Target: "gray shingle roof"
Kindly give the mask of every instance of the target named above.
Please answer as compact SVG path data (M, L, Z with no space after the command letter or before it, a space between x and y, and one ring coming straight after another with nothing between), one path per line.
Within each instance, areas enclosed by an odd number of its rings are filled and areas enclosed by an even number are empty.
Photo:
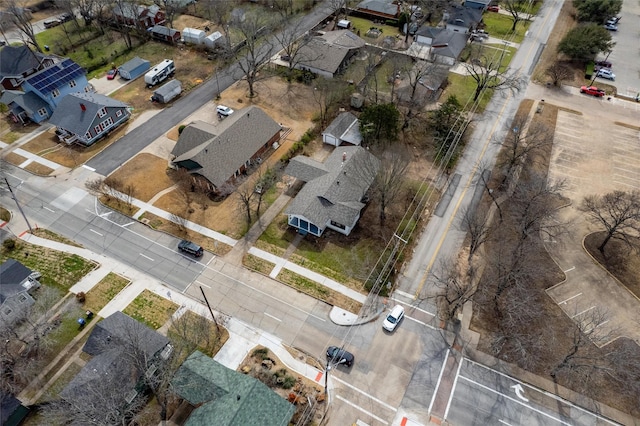
M327 33L324 35L313 39L306 45L300 48L298 54L298 65L305 66L329 72L333 74L337 71L344 60L351 50L363 47L366 42L348 30L340 30Z
M364 0L357 5L357 9L363 9L370 10L376 12L394 16L398 13L398 5L391 2L391 0L387 1L381 0Z
M307 170L312 166L313 162L300 156L294 158L286 168L285 173L307 182L286 210L284 214L302 216L323 230L328 222L332 221L349 226L355 222L364 205L361 201L374 179L379 163L377 159L361 146L346 146L335 149L322 165L318 163L318 177L308 180L314 175Z
M167 338L138 321L119 311L118 311L96 324L82 350L91 355L96 355L108 350L120 348L127 344L134 344L145 352L148 357L152 357L166 346L170 342Z
M322 134L328 134L341 139L347 142L358 145L362 142L362 137L359 128L359 121L356 116L349 112L340 113L325 130Z
M257 106L251 106L236 112L222 121L215 127L203 122L197 122L188 126L183 131L171 154L177 157L172 162L178 165L191 159L202 167L197 172L206 178L217 187L221 186L275 135L280 132L282 127Z
M295 407L256 379L227 368L200 352L193 352L177 371L172 381L172 387L181 397L187 400L193 405L203 404L191 413L184 426L245 426L249 425L272 426L280 426L288 424L294 413Z
M32 272L31 270L19 262L13 259L8 259L0 265L0 304L5 302L4 301L8 298L26 290L21 286L22 282L26 280Z
M0 77L7 77L20 76L25 72L32 70L37 69L44 58L44 55L34 52L27 46L25 44L16 47L8 45L3 47L0 51Z
M445 29L446 30L440 32L433 41L432 46L444 46L442 47L432 47L432 54L440 55L457 59L466 45L468 38L467 34Z
M79 135L84 135L91 127L100 109L107 107L126 108L127 105L117 100L101 94L80 92L66 95L61 101L52 115L49 121L52 124ZM84 105L85 109L83 112L81 105Z
M0 102L8 105L13 102L14 103L30 114L32 114L42 108L47 108L48 104L41 98L32 92L26 92L26 93L18 91L6 90L1 99Z
M480 9L469 7L465 7L460 5L456 5L451 7L448 11L449 17L446 23L453 25L467 27L479 23L482 19L482 10Z
M440 28L427 26L421 26L416 33L416 36L422 36L431 38L435 38L438 34L444 30L444 28Z

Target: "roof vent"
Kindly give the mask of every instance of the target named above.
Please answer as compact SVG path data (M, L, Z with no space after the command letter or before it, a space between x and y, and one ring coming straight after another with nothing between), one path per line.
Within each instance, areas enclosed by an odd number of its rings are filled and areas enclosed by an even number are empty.
M236 396L237 401L240 401L241 397L239 394Z

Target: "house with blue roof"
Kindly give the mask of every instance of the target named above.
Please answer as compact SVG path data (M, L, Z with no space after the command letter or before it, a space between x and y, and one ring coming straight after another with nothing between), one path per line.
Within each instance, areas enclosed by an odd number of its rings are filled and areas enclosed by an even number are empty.
M82 92L93 92L93 87L87 82L86 71L71 59L66 58L56 62L50 66L28 76L24 80L21 85L21 91L15 90L7 90L0 99L0 103L7 105L10 110L10 114L14 121L25 123L29 120L38 123L50 118L58 105L67 94Z

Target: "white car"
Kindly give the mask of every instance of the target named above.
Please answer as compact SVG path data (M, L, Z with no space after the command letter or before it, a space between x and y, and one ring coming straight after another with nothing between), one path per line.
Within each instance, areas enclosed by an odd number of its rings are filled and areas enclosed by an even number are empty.
M219 115L227 117L234 113L234 110L226 106L222 105L218 105L216 108L216 111Z
M384 320L382 325L383 329L389 332L393 332L397 326L404 316L404 308L400 305L395 305L391 310Z
M611 70L606 68L601 68L603 69L599 69L597 73L597 77L599 77L611 80L611 81L615 81L615 75Z

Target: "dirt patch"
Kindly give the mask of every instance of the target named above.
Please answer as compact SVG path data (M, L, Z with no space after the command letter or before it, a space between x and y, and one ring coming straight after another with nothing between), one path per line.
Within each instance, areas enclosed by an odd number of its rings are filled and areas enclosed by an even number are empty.
M191 15L184 14L179 16L173 20L173 28L194 28L204 30L206 26L213 27L211 21L207 20Z
M319 421L325 407L324 403L325 399L324 390L319 384L299 375L294 371L287 369L284 365L271 351L263 347L257 347L242 363L238 371L251 376L260 381L286 400L295 405L296 409L291 424L297 424L303 417Z
M24 169L37 175L44 176L46 176L54 172L54 169L50 168L35 161L33 161L25 167L24 168Z
M143 153L138 155L124 165L112 174L110 178L119 180L135 187L134 197L138 199L147 202L157 194L165 189L171 187L173 183L167 174L168 165L166 160L151 154ZM153 178L148 177L153 176Z
M11 164L18 166L27 160L27 158L19 155L13 152L10 152L3 157L3 160Z
M585 238L584 243L585 248L592 257L598 262L632 293L640 299L640 256L623 241L613 239L608 242L605 248L605 256L597 248L603 240L606 234L605 232L597 232L589 235ZM636 246L640 246L640 239L635 238L635 242Z

